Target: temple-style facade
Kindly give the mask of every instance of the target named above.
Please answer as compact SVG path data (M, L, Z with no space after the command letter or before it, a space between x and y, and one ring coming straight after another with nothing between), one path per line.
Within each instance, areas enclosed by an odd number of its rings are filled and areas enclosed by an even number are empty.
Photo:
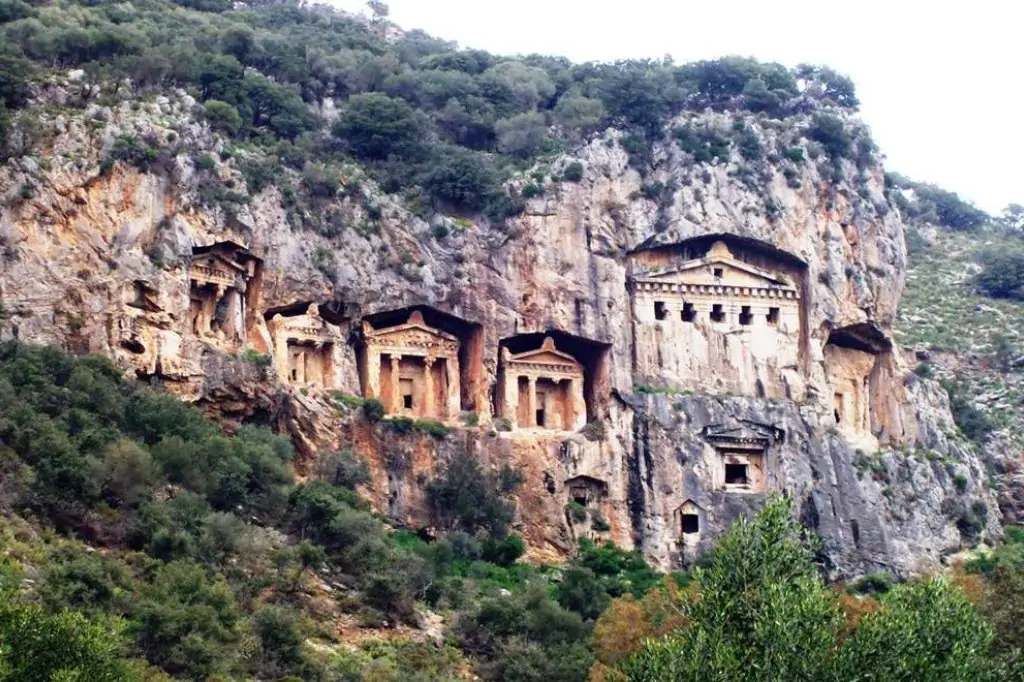
M193 258L189 270L190 287L189 330L193 335L201 340L230 348L240 347L246 342L247 294L249 285L256 275L259 259L253 256L242 246L231 242L222 242L209 247L198 247L193 250Z
M274 364L279 376L284 382L294 386L333 389L341 387L340 372L342 361L338 355L343 349L343 338L340 328L328 322L321 317L318 305L311 303L304 314L293 315L275 314L267 323L273 343Z
M797 274L793 258L758 252L756 265L736 257L724 240L711 243L704 255L695 258L681 246L684 253L638 253L630 277L637 354L635 367L640 376L675 388L779 397L789 394L788 386L799 381L801 345L801 292L791 279Z
M460 390L459 341L456 336L428 326L419 310L413 310L406 323L376 330L369 322L364 322L362 357L360 369L365 397L381 400L387 412L419 418L452 419L458 417L460 405Z
M716 454L716 465L713 470L713 488L730 493L761 493L769 489L769 465L768 456L771 446L783 438L782 431L766 425L738 424L730 426L723 425L705 427L703 434L706 441L713 446Z
M584 392L584 367L572 355L558 350L552 338L547 336L539 349L514 354L506 348L502 348L499 384L499 413L520 428L538 428L554 430L576 430L586 424L587 414Z
M753 266L735 258L725 243L718 240L705 257L688 261L663 271L648 272L633 278L635 297L635 314L642 322L658 322L672 320L687 323L705 320L721 330L775 328L795 333L799 325L799 292L785 277Z

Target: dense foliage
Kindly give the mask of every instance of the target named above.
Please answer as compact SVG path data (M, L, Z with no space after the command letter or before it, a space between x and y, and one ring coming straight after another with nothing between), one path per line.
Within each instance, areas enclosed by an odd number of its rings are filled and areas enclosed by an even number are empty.
M263 428L244 427L230 437L192 408L142 385L123 382L116 367L99 358L73 359L56 350L5 343L0 346L0 510L0 577L0 680L78 679L243 678L275 679L287 675L316 680L456 679L468 664L487 680L584 680L593 658L587 644L595 619L611 599L630 593L640 596L659 578L637 554L587 543L563 572L516 563L525 550L522 538L507 531L513 513L507 498L521 483L520 473L504 467L490 472L463 451L434 479L425 482L441 533L427 540L408 531L396 532L369 512L354 487L369 480L366 465L347 452L322 455L316 479L296 485L290 473L291 444ZM356 655L338 648L331 618L353 617L365 628L418 623L423 605L447 614L454 649L407 642L368 646ZM15 597L17 579L32 575L34 588ZM322 642L317 649L304 644L310 638Z
M1024 301L1024 250L1013 251L1003 250L1001 251L986 251L981 254L982 271L977 275L976 280L978 286L985 295L995 298L1006 298Z
M916 182L896 173L888 173L885 178L892 199L907 219L935 224L952 230L965 231L975 231L989 223L991 218L988 214L963 199L954 193L931 184Z
M891 588L879 598L852 598L825 587L814 563L813 544L794 520L789 503L780 500L769 504L753 521L740 520L693 575L696 590L678 606L680 623L664 637L646 640L620 667L625 679L666 682L674 680L903 680L910 681L997 680L1019 675L1015 653L995 642L993 630L959 589L940 577L924 579Z
M851 80L829 69L804 65L796 69L734 57L681 65L651 60L574 64L563 58L536 55L508 58L458 47L415 30L389 38L390 27L381 15L372 23L328 8L284 0L247 4L205 0L147 0L128 4L79 0L0 0L0 107L17 111L28 101L28 81L43 79L54 70L83 69L89 81L102 84L126 77L138 93L183 86L204 104L201 113L216 131L270 152L262 173L252 168L247 176L273 176L275 166L307 170L314 157L321 163L356 158L392 191L405 191L413 203L428 200L500 219L523 208L518 197L508 197L502 183L512 169L577 141L610 124L627 131L626 143L637 151L662 138L667 120L683 110L740 109L771 117L802 115L821 107L856 109L858 102ZM332 124L320 113L328 97L341 107ZM845 152L846 137L833 129L824 144Z

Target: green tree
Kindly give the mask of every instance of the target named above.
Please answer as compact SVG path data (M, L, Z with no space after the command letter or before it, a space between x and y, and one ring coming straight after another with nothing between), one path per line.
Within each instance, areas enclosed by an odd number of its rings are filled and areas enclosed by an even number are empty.
M651 642L627 662L624 670L631 681L731 680L818 680L827 668L828 658L843 617L816 572L810 539L796 521L789 500L777 500L768 504L753 520L739 519L714 549L705 563L694 570L693 579L700 584L700 598L686 603L683 611L688 626L661 641Z
M547 126L545 116L537 112L529 112L498 121L495 126L499 151L524 158L528 158L534 155L543 145L546 139Z
M882 609L864 616L839 650L833 679L887 682L970 682L1001 679L999 666L992 656L993 631L959 590L942 578L931 578L899 586L882 597Z
M211 127L232 136L238 133L242 123L241 117L237 109L233 106L220 100L210 99L205 102L204 107L204 114Z
M421 181L425 189L438 199L472 210L483 210L502 192L498 183L498 174L493 164L486 155L453 146L438 148L433 161L424 172Z
M1024 251L1001 250L984 252L981 256L982 270L976 277L976 283L985 295L995 298L1006 298L1024 301Z
M96 682L126 682L139 679L122 656L122 643L118 626L110 627L90 622L80 614L66 610L51 614L45 612L41 606L23 603L12 589L0 591L0 680L7 682L83 681Z
M595 131L607 115L601 100L584 96L576 92L569 91L560 97L554 109L554 115L555 121L576 138L583 137Z
M332 128L332 134L341 140L356 157L366 159L384 159L391 155L404 157L416 154L421 147L425 131L423 122L415 110L403 100L390 97L382 93L366 93L352 96Z
M944 579L929 579L896 587L883 596L880 607L847 623L836 594L824 585L814 564L814 544L795 520L790 500L777 499L768 503L753 520L740 519L693 573L698 593L682 603L682 625L663 639L649 641L621 667L628 681L757 680L844 682L851 680L922 681L1002 680L1006 670L992 648L992 631L960 592Z
M427 483L426 492L431 511L439 526L448 530L460 530L470 534L483 530L495 538L503 538L514 515L514 508L508 498L521 485L523 478L521 473L506 466L494 471L485 471L476 458L463 449L447 464L441 476Z

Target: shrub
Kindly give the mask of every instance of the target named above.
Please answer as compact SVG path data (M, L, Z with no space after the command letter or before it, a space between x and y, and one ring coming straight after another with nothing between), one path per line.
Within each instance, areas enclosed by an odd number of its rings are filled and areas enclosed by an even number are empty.
M960 379L940 381L949 395L951 412L955 423L967 438L978 443L983 442L995 427L985 414L970 401L966 388L959 380Z
M67 611L48 614L38 605L26 604L11 590L5 590L0 595L0 669L4 679L13 682L43 680L88 680L98 682L119 682L136 679L126 662L121 656L122 644L119 631L97 624L91 623L78 613Z
M230 136L235 136L239 131L242 124L242 119L237 109L233 106L225 102L211 98L204 103L204 116L211 128L225 133Z
M498 183L498 177L494 167L486 155L456 147L443 147L438 150L432 163L422 178L422 184L431 194L440 199L471 210L482 210L501 192Z
M354 95L350 98L338 119L332 127L332 134L343 141L346 147L358 158L382 160L389 156L408 157L417 155L422 147L425 123L415 110L402 99L393 98L383 93L375 92Z
M197 170L203 172L212 170L216 168L216 162L212 156L208 154L201 154L196 157L194 162Z
M572 161L563 168L562 176L563 180L570 182L578 182L583 179L584 172L584 168L582 163L578 161Z
M445 424L437 420L429 419L415 420L414 428L419 431L437 438L443 438L448 435L451 431Z
M807 136L812 140L821 144L826 153L835 159L847 158L850 154L854 140L846 130L844 122L839 118L833 115L825 113L817 113L812 117L812 122L807 131Z
M569 518L573 523L585 523L588 517L588 512L585 506L573 500L566 504L566 511Z
M707 163L717 160L728 161L730 156L729 147L729 140L711 127L696 127L691 122L676 128L673 134L675 139L681 150L692 155L697 163Z
M171 673L196 678L204 678L229 668L236 651L238 611L231 589L222 578L212 576L202 567L191 562L177 561L157 568L152 584L146 588L143 598L133 608L137 641L147 659Z
M587 423L581 430L582 433L587 440L592 441L603 441L606 437L606 428L604 422L599 420L595 420Z
M568 91L560 97L554 109L554 116L557 123L567 130L573 131L580 137L586 136L595 131L604 118L606 113L603 105L600 100L587 97Z
M277 677L283 672L292 669L303 660L301 622L298 614L292 610L283 607L268 605L261 608L253 616L253 628L260 644L260 655L263 660L261 667L263 671Z
M483 542L481 558L485 561L504 567L510 566L525 554L526 546L522 537L516 534L510 534L503 539L488 538Z
M785 148L784 155L788 161L799 163L805 161L804 148L797 146Z
M363 412L369 422L374 423L382 419L385 413L385 408L382 402L375 398L367 398L362 404Z
M757 133L749 126L744 123L734 128L736 143L742 157L749 161L756 161L764 158L764 147Z
M268 353L262 353L250 348L243 353L241 357L243 361L250 362L262 367L268 367L272 364L273 360L272 356Z
M978 286L985 295L995 298L1006 298L1024 301L1024 251L1002 250L998 251L987 251L981 255L982 270L976 277L976 282Z
M538 112L529 112L498 121L495 125L498 147L500 151L524 158L532 157L545 144L547 127L544 115Z
M463 449L449 462L442 475L430 481L426 487L427 501L438 526L450 531L457 530L472 534L482 530L497 538L503 538L514 514L514 508L508 499L524 480L521 473L506 466L494 471L485 471L477 460Z
M542 184L534 183L530 183L522 188L521 196L525 199L529 199L541 196L544 194L544 188Z
M931 364L927 362L920 362L914 369L914 374L923 379L932 379L934 375L933 369Z

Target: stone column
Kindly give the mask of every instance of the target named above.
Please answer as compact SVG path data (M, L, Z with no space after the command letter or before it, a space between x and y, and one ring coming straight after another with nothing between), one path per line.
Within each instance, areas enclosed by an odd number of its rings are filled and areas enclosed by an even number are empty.
M280 315L275 315L268 324L268 329L271 342L271 349L274 359L274 364L280 380L290 383L289 366L289 352L287 340L281 330L282 319Z
M296 384L301 386L306 384L307 356L307 352L305 348L303 348L297 352L296 359Z
M537 427L536 420L537 401L536 392L536 377L529 376L528 379L528 412L527 423L529 427Z
M457 355L452 355L446 358L445 366L447 389L447 394L445 397L445 414L442 416L448 419L454 419L459 412L461 407L461 369Z
M572 409L572 422L566 425L566 429L573 430L581 428L586 424L587 416L587 410L583 387L584 380L581 376L580 378L569 379L569 398Z
M402 356L398 354L393 354L390 356L391 378L391 410L396 413L400 413L403 408L402 398L401 394L399 372L400 374L400 361Z
M206 311L204 330L205 334L213 334L214 332L212 325L217 313L217 306L224 295L226 290L224 285L218 284L215 287L215 292L212 300L206 300L204 307ZM221 330L222 335L223 337L223 328Z
M433 357L427 356L424 360L424 407L420 410L420 414L425 417L437 417L434 413L435 388L432 373L432 367L435 361Z
M508 419L510 424L518 427L518 376L511 372L509 368L505 368L503 375L504 385L501 387L504 392L504 401L499 416Z
M366 367L362 370L365 372L366 388L364 397L382 400L381 389L381 378L380 353L375 347L365 347Z

